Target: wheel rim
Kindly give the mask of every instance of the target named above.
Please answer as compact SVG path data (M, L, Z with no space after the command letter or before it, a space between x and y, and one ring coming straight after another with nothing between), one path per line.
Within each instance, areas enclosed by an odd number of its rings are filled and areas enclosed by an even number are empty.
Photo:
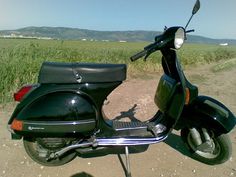
M46 157L47 153L51 153L57 150L52 150L54 151L45 148L40 145L36 140L32 139L33 140L24 140L24 146L27 153L33 160L43 165L48 166L57 166L62 165L70 161L76 157L76 152L72 152L67 154L64 154L66 155L59 158L53 159L48 161ZM43 153L44 155L42 155ZM45 155L45 157L43 156Z
M199 150L198 151L198 147L194 144L193 139L190 133L188 133L187 140L188 143L191 149L198 155L208 159L213 159L217 157L217 155L218 157L221 151L220 146L216 140L216 139L211 137L211 152L207 152Z

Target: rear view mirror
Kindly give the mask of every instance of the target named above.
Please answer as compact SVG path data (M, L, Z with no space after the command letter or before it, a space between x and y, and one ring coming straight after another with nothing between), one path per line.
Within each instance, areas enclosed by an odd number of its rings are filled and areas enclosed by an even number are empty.
M197 0L194 6L192 11L192 15L196 14L197 12L200 8L200 2L201 1Z
M200 0L196 0L195 4L193 8L191 17L190 18L185 27L185 31L187 28L187 27L191 20L195 13L196 14L200 8Z

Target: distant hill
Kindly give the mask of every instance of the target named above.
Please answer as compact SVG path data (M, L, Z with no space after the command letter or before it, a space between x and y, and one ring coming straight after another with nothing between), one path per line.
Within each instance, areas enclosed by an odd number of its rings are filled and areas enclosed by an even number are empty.
M154 37L162 32L158 31L101 31L82 29L76 28L54 27L28 27L15 30L0 30L0 37L31 38L38 38L51 39L74 40L88 40L109 41L128 41L132 42L139 41L153 41ZM236 45L236 40L232 39L213 39L205 37L193 35L188 35L188 43L197 43L214 44L227 43L230 45Z

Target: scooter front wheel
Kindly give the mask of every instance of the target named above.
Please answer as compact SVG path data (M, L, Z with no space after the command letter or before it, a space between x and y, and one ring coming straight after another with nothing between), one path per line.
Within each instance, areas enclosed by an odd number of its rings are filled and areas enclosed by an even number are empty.
M181 136L183 140L192 154L194 159L209 165L213 165L220 164L225 162L231 157L232 151L232 144L228 135L227 134L223 134L219 136L215 137L215 133L214 132L209 130L210 129L205 129L205 132L203 134L202 129L203 128L194 129L199 133L201 140L201 144L196 145L196 140L195 142L194 138L189 129L186 128L181 130ZM206 141L206 137L205 139L204 134L205 133L207 132L209 138L207 142Z
M48 148L44 146L43 147L40 139L42 138L36 139L34 138L24 137L23 142L26 153L31 157L31 159L40 164L46 166L59 166L67 163L74 159L76 157L76 153L75 151L69 152L63 155L62 157L53 159L47 160L47 156L50 152L51 153L61 149L59 148Z

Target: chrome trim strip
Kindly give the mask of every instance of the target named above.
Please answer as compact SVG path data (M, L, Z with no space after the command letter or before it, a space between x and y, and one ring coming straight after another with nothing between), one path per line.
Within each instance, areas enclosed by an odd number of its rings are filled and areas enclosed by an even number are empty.
M42 133L79 133L93 130L97 121L89 119L87 120L73 121L24 121L23 124L24 125L23 128L22 132Z
M100 138L96 139L98 147L99 146L128 146L143 145L154 144L165 140L168 136L169 135L164 135L164 136L152 138L114 138L110 139Z
M130 130L138 129L136 130L141 129L147 129L147 127L130 127L126 128L119 128L114 130L120 131L129 129Z
M165 135L160 137L152 138L120 138L104 139L102 138L94 139L84 143L80 143L68 146L54 153L51 153L48 158L49 159L53 159L61 156L65 153L70 150L79 148L83 147L87 147L92 146L92 147L103 146L128 146L143 145L154 144L165 140L168 136L168 134Z
M73 125L77 125L95 123L95 120L93 119L87 119L89 120L84 120L68 121L38 121L24 120L23 122L26 126L26 124L28 125L43 126L62 126Z

